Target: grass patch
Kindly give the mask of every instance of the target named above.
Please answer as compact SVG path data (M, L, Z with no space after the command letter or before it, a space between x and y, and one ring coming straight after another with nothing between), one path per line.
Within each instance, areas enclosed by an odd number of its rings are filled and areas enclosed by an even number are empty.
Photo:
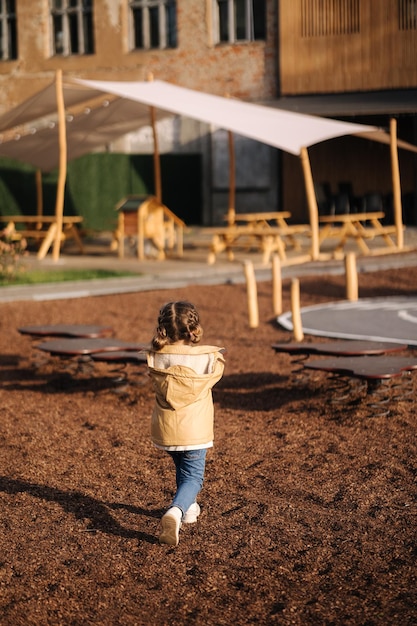
M139 276L139 273L123 271L116 271L101 269L71 269L67 270L31 270L20 273L12 277L0 277L0 286L21 285L30 285L59 282L88 280L114 278Z

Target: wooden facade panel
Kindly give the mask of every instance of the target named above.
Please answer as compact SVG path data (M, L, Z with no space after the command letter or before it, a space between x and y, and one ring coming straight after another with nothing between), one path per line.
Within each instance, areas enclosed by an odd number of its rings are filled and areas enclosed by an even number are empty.
M417 83L417 2L406 0L368 0L364 2L357 0L283 0L279 3L280 11L280 51L281 95L297 95L295 94L353 91L415 87Z

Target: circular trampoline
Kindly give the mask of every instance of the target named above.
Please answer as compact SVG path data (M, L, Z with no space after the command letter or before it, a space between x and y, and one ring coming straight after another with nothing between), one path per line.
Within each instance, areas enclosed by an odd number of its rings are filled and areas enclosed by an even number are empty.
M417 346L417 297L412 297L390 296L392 297L360 299L356 301L343 301L301 308L301 317L303 333L311 335L357 340L383 341ZM278 323L287 330L293 330L292 317L291 312L286 312L277 318Z

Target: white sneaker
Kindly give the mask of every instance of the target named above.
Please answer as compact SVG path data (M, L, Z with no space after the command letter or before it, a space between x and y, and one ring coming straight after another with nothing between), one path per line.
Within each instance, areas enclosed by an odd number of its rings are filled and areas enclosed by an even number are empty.
M161 523L162 529L159 538L160 543L177 546L179 542L179 532L181 525L182 512L180 508L173 506L162 516Z
M197 518L200 514L200 507L198 503L194 502L185 513L182 522L188 524L197 522Z

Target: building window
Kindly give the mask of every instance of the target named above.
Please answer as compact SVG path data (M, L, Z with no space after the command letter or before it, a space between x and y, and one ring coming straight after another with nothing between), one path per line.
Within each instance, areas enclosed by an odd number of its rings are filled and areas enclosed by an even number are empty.
M359 0L302 0L301 4L302 10L302 37L315 37L348 34L355 34L360 32Z
M264 40L266 39L266 4L265 0L214 0L214 30L216 43Z
M404 31L407 30L417 30L417 0L398 0L399 18L399 29Z
M130 0L131 49L158 49L175 48L177 45L177 33L176 4L176 0Z
M93 8L93 0L51 0L52 40L53 54L62 56L94 54Z
M17 59L17 23L15 7L15 0L0 0L0 60L13 60Z

